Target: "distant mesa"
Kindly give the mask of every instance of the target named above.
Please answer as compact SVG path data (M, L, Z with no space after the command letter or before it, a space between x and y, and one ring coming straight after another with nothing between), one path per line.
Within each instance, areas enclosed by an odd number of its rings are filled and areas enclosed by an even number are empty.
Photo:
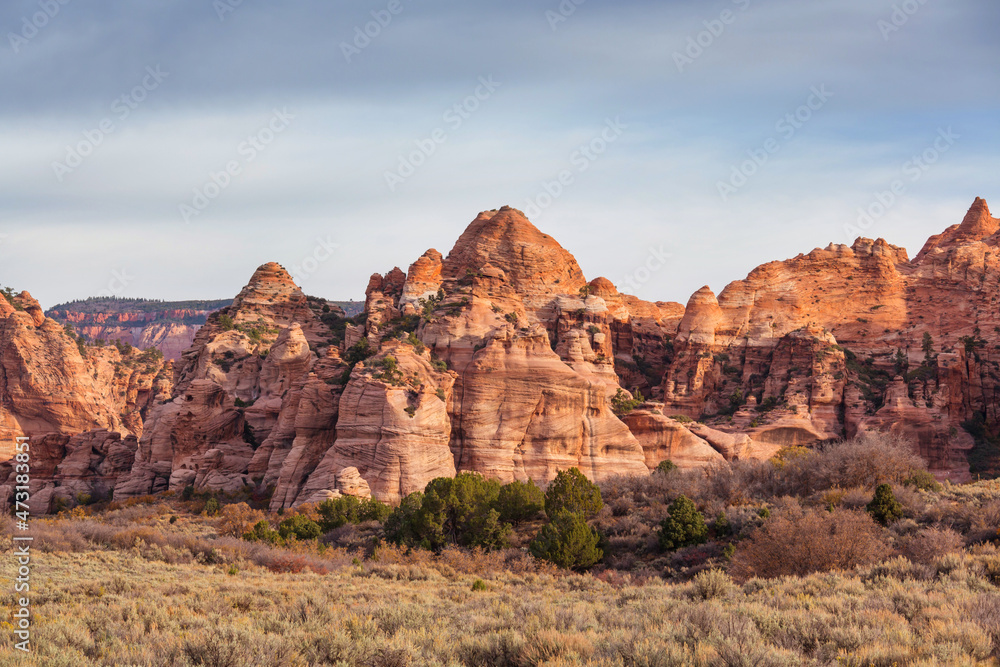
M45 315L64 325L71 325L77 334L92 342L99 341L111 342L120 341L142 349L158 349L169 359L176 360L191 345L198 330L206 321L209 314L232 304L232 299L218 300L196 300L171 302L142 299L93 297L88 299L60 304L49 309ZM363 310L363 302L331 302L355 316Z

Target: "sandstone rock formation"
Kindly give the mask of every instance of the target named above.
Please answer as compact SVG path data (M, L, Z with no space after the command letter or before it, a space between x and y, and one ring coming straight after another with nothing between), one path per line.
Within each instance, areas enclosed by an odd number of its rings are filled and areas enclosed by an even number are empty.
M134 351L80 346L26 294L0 300L0 358L3 407L0 430L7 441L26 431L37 439L39 499L48 507L74 503L78 495L114 492L117 499L191 486L200 491L233 492L249 486L272 490L272 510L347 495L396 502L434 478L472 470L504 481L531 479L544 486L559 470L574 466L592 478L647 473L666 458L683 467L723 465L728 461L767 458L787 446L808 446L870 429L907 435L940 478L968 479L972 431L994 432L1000 422L998 410L1000 311L1000 223L978 198L962 222L931 238L912 261L902 248L863 238L761 266L717 295L706 286L681 304L645 301L621 293L604 277L588 281L570 253L511 207L482 213L469 225L447 256L430 249L408 268L370 276L363 315L351 318L334 303L304 295L281 266L262 265L230 306L212 314L174 365ZM0 482L9 477L10 464L0 470ZM0 483L0 500L11 490Z
M441 264L441 283L427 282L426 275L437 275L415 264L409 274L421 278L420 293L441 295L424 297L419 337L457 376L449 412L452 417L451 447L457 470L476 470L505 480L530 478L545 484L560 470L574 465L595 479L616 474L644 474L648 471L640 444L611 410L610 399L620 388L615 366L617 352L629 356L643 345L663 345L676 328L678 309L658 306L620 295L609 281L601 278L589 286L574 258L553 239L539 231L517 210L508 207L478 215ZM437 256L429 252L418 264L429 265Z
M262 480L271 469L277 475L278 459L273 468L266 466L277 450L287 454L299 405L286 402L289 397L312 399L313 394L304 391L308 374L328 349L330 331L314 310L329 305L308 300L281 266L273 263L260 266L231 306L212 315L178 363L173 399L152 411L149 427L140 441L135 463L130 473L119 480L115 496L121 498L189 486L202 490L234 491ZM259 458L255 450L266 445ZM264 453L268 456L260 475ZM251 476L251 466L260 479Z
M13 467L9 461L16 437L29 436L32 448L31 492L65 485L67 498L80 493L105 493L119 474L132 464L115 443L132 440L142 434L144 420L153 404L170 393L169 367L160 357L131 350L124 353L113 347L98 348L82 345L56 321L45 317L39 305L26 291L8 301L0 297L0 441L4 445L0 463L0 496L13 488ZM48 500L43 496L38 507L48 507Z
M299 501L304 500L321 490L337 490L347 495L372 495L384 501L397 502L410 493L421 490L435 477L454 476L456 469L449 445L451 425L447 410L454 382L453 375L433 366L428 352L405 341L388 341L381 353L356 365L340 398L336 439L299 493ZM365 480L363 487L356 478L358 474ZM355 475L345 476L345 470L354 470ZM281 501L277 493L271 506Z
M364 321L317 316L319 305L306 299L279 265L262 266L230 307L211 317L178 363L174 399L151 416L130 473L120 480L115 493L120 498L190 485L199 490L231 490L248 483L274 488L271 504L274 509L344 494L375 497L394 502L435 478L470 469L503 479L532 479L544 484L561 469L576 466L595 479L617 474L648 474L647 461L657 464L657 452L684 457L687 444L701 452L689 455L700 462L722 458L695 436L679 434L672 449L660 444L648 454L612 409L611 400L621 388L615 369L620 357L626 372L639 368L633 359L643 353L651 358L633 380L647 386L684 312L679 304L652 304L621 294L604 278L588 284L572 256L514 209L506 208L479 215L446 258L430 249L404 273L398 269L369 278Z
M682 423L663 414L663 403L646 403L621 418L642 447L646 466L653 470L660 462L668 460L681 468L704 467L722 463L727 460L722 450L694 433Z
M675 352L662 386L666 412L709 417L719 429L747 431L754 439L781 444L803 444L875 428L900 431L914 438L921 453L941 476L960 481L969 477L965 456L973 442L961 423L974 418L997 424L996 383L991 374L1000 362L983 336L999 331L995 282L1000 276L1000 221L991 216L985 202L978 198L962 222L931 238L911 262L905 251L882 240L859 239L851 246L832 245L786 261L766 264L728 286L717 298L705 287L692 298L677 336ZM756 414L749 423L740 420L739 408L752 396Z

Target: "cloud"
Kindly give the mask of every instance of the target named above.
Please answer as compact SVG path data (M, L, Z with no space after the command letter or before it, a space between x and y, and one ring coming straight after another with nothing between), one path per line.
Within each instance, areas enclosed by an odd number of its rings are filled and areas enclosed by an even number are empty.
M997 160L1000 46L986 28L1000 20L1000 8L987 1L927 2L886 40L877 24L894 11L888 0L809 3L789 0L722 2L585 2L553 30L545 11L558 11L559 2L402 2L403 9L348 63L341 46L389 3L244 2L221 20L208 2L70 2L18 52L0 44L0 146L0 232L9 235L0 249L4 283L29 288L47 304L100 291L108 269L132 261L143 267L128 296L230 297L262 261L298 262L309 253L319 235L331 234L343 250L308 277L310 291L335 298L360 297L369 273L406 265L432 245L445 252L478 211L509 203L522 209L564 169L576 170L572 156L616 116L628 128L537 216L537 223L576 254L588 276L626 277L655 243L675 247L671 263L640 287L643 298L681 300L705 282L717 289L759 263L843 240L843 227L941 127L953 126L963 137L872 231L907 247L959 220L974 196L990 197ZM720 201L716 185L770 136L779 120L799 107L815 85L827 85L835 94L729 201ZM177 208L235 159L242 173L187 225ZM60 183L52 167L108 117L115 129ZM239 147L284 107L296 116L287 129L247 164ZM447 134L411 177L391 191L385 176L440 128ZM728 9L737 16L682 73L673 58ZM123 119L112 110L157 65L170 75ZM456 126L445 118L490 75L503 84ZM0 27L14 32L40 5L19 0L0 6Z

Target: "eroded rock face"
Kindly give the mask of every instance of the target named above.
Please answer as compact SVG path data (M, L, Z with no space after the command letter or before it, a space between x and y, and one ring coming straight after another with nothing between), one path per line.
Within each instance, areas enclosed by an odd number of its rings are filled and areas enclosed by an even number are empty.
M524 332L504 329L494 334L462 374L461 400L455 404L456 425L452 445L458 469L479 472L505 481L531 479L546 484L560 471L575 466L592 478L598 479L617 474L647 474L642 449L624 424L612 413L606 385L576 372L550 348L546 332L539 326Z
M450 284L454 285L477 273L488 264L503 272L505 281L519 297L532 317L549 320L553 297L558 294L575 294L586 285L586 280L574 257L549 236L540 232L521 212L505 206L501 210L481 213L462 234L443 263L442 276Z
M336 388L330 384L340 363L337 354L323 364L320 354L328 356L330 331L313 309L321 310L325 303L310 303L283 268L273 263L260 266L231 306L213 315L199 332L192 347L184 353L176 372L177 381L171 400L152 412L147 431L140 441L134 467L116 486L116 497L122 498L192 485L198 491L232 491L260 482L278 483L285 458L294 447L298 429L308 430L308 424L298 422L299 412L322 411L307 418L320 429L329 430L336 419ZM333 440L325 435L318 437L321 445ZM302 401L310 401L310 407L302 411ZM308 467L309 456L300 463Z
M473 470L505 480L530 478L544 485L561 469L576 466L594 479L616 474L647 474L642 447L611 409L611 399L621 388L616 362L630 363L638 381L646 381L632 358L646 353L653 360L648 366L655 368L680 320L679 306L652 304L618 293L611 282L600 278L588 284L574 258L553 239L537 230L520 212L507 207L478 216L442 263L441 284L433 283L444 297L425 312L417 335L458 375L448 411L452 422L451 446L457 470ZM425 273L411 268L411 276Z
M682 467L720 465L878 428L907 435L941 477L968 479L966 455L974 442L961 425L977 418L988 429L1000 422L996 398L1000 369L996 335L1000 330L1000 223L978 199L963 221L929 240L912 262L903 249L864 238L763 265L717 294L702 287L685 306L625 296L605 277L587 281L572 255L510 207L478 215L446 257L430 249L403 273L399 268L369 278L364 317L348 321L336 306L303 294L279 264L262 265L230 306L211 316L173 366L106 348L80 353L75 342L26 293L0 303L0 363L4 372L0 428L8 441L26 431L38 438L37 491L49 507L113 488L117 499L191 485L202 491L237 491L248 485L273 489L272 510L349 494L395 502L433 479L469 469L504 481L530 479L544 485L561 469L576 467L595 480L618 474L644 474L667 459ZM640 391L648 400L630 411L622 405ZM0 480L9 479L10 466L0 467Z
M336 439L299 494L299 502L303 502L319 491L336 490L346 495L370 494L386 502L397 502L410 493L422 490L433 478L454 476L456 468L449 444L452 425L447 410L454 383L453 374L434 368L428 350L420 351L408 342L388 341L381 353L356 366L340 400ZM362 487L354 475L345 476L347 469L354 469L364 480L369 491L357 491Z
M153 404L170 393L169 364L165 367L161 358L134 350L122 352L113 347L80 347L56 321L45 317L39 304L25 291L9 302L0 297L0 495L5 497L15 486L13 463L9 461L17 437L28 437L32 455L31 491L44 494L35 500L38 507L51 507L55 497L72 507L78 494L105 495L117 477L131 466L131 455L124 450L134 451L135 438L143 433L143 421Z
M73 434L95 429L105 429L124 434L141 434L143 414L154 397L153 385L163 366L162 360L141 358L140 354L123 355L114 348L86 347L83 353L61 326L53 320L45 318L34 300L22 293L15 301L25 301L25 310L17 310L3 299L4 310L0 312L0 438L6 444L20 435Z
M694 417L705 415L716 429L747 432L757 441L786 445L803 444L877 428L901 432L912 438L938 475L959 481L969 478L965 455L973 443L960 424L980 413L984 421L997 423L997 404L991 399L996 383L989 370L1000 363L989 340L999 331L996 284L1000 279L1000 221L991 216L985 202L978 198L961 223L930 239L911 262L903 249L861 237L851 246L833 244L786 261L769 263L755 269L745 280L733 282L715 300L706 287L693 296L678 332L675 354L663 383L665 409Z
M663 404L650 403L628 413L622 419L642 447L646 467L651 470L664 461L670 461L681 468L704 467L723 463L727 460L723 453L708 441L696 435L682 423L662 414Z
M430 298L436 295L441 286L443 261L441 253L434 249L430 249L409 267L399 304L404 310L408 304L411 308L408 312L418 312L420 308L420 300Z
M276 507L286 507L295 503L305 483L333 444L336 436L336 425L339 414L340 391L337 387L347 367L341 360L335 348L329 348L326 356L315 364L310 371L295 383L283 401L277 424L256 452L248 470L253 480L260 480L264 487L276 487L271 502Z

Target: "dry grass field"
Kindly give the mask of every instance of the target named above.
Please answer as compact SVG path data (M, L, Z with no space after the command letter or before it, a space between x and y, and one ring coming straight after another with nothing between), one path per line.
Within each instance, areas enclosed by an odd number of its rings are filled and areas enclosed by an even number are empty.
M588 575L558 575L500 570L479 575L462 571L445 560L416 564L347 563L328 573L278 574L257 566L197 563L167 564L135 549L43 554L36 563L35 629L39 652L26 659L12 650L8 631L0 641L3 665L208 665L213 667L255 665L790 665L813 664L874 665L989 665L1000 630L1000 595L984 572L998 557L994 550L943 559L930 578L902 559L848 574L822 574L735 585L727 575L710 571L683 585L658 582L612 585Z
M651 579L636 584L625 574L612 583L592 575L553 571L517 554L475 554L450 548L440 555L384 548L365 561L334 549L323 555L242 546L236 541L212 537L211 522L192 519L171 526L163 504L126 509L130 519L57 519L40 528L45 550L34 560L34 624L37 652L27 658L13 650L7 619L0 637L0 665L200 665L230 667L261 665L706 665L991 665L1000 639L1000 595L994 582L1000 570L1000 552L990 544L939 557L931 566L919 566L901 557L851 572L750 580L740 585L720 570L704 570L683 584ZM272 571L297 558L309 564L299 573ZM12 576L12 558L3 558L4 580ZM4 609L12 609L13 593L4 592Z
M0 595L0 665L287 666L550 665L660 666L897 665L995 665L1000 652L1000 554L996 541L1000 510L1000 483L922 488L895 484L904 515L885 526L874 523L862 507L872 496L864 471L892 469L892 459L854 469L835 452L813 457L797 469L796 458L720 471L658 473L647 479L617 479L601 486L607 505L590 521L604 536L605 561L586 572L565 570L532 557L524 546L542 523L533 520L518 527L508 548L485 552L450 545L437 552L393 546L380 539L382 526L375 522L342 526L318 540L272 544L235 538L261 516L229 497L218 516L206 516L204 499L183 500L170 495L66 512L55 518L35 519L32 588L34 654L15 651L11 628L14 594L7 585ZM725 538L715 519L706 542L667 553L656 545L656 524L678 492L694 498L706 516L727 515ZM0 556L0 572L9 583L16 567L9 546ZM12 522L0 521L3 545L11 545ZM861 469L857 480L842 476Z

